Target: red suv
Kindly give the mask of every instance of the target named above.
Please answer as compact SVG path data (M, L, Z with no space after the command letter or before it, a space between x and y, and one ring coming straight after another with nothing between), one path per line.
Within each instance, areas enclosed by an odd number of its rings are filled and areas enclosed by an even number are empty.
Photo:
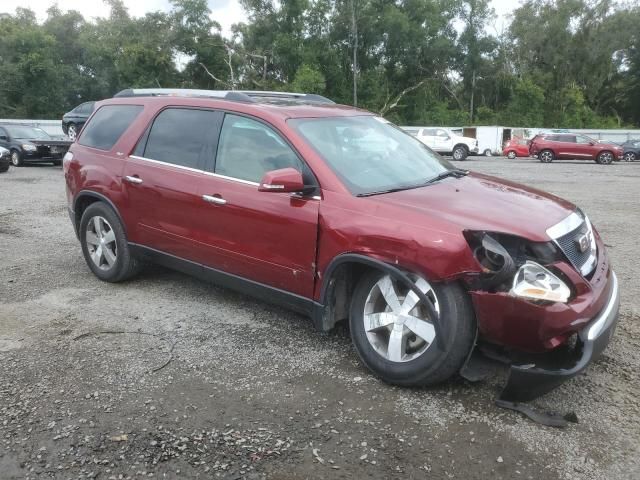
M523 401L544 393L580 371L606 347L618 319L619 289L602 240L585 215L571 203L528 187L457 169L409 135L378 116L312 95L236 91L128 90L99 104L63 162L70 216L88 266L99 279L117 283L133 276L145 262L156 262L286 306L310 316L318 330L327 331L339 321L348 320L355 349L365 365L387 382L400 385L425 385L443 381L463 369L477 341L514 357L509 380L501 398Z
M621 160L623 156L623 148L618 145L604 143L600 143L584 135L570 133L539 134L531 140L529 150L530 154L537 157L542 163L550 163L555 159L594 160L600 164L610 164L615 160Z

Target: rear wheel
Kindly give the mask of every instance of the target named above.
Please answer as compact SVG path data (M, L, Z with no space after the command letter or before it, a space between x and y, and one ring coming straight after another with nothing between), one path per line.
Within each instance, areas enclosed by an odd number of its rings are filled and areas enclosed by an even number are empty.
M119 282L125 280L138 273L141 267L140 262L131 254L124 229L118 217L110 207L102 202L96 202L87 207L82 216L79 229L82 249L87 265L99 279L109 282Z
M484 154L484 156L489 157L493 156L492 155L492 153L491 149L487 149L483 152Z
M635 161L636 159L636 154L633 152L626 152L623 157L623 160L629 162Z
M386 382L406 386L428 385L444 381L459 371L472 348L475 337L475 319L468 295L456 284L432 285L425 279L416 275L409 276L431 301L433 307L439 315L439 320L430 318L425 307L414 293L384 272L373 272L362 277L355 289L351 304L350 325L352 340L359 356L367 367ZM440 321L444 344L444 352L437 347L434 321Z
M597 157L596 162L600 164L610 164L613 162L614 158L613 154L611 152L607 151L602 151L604 152L599 153Z
M21 154L16 150L12 150L11 153L11 162L13 166L18 167L23 165L23 160Z
M454 160L462 161L466 159L468 155L468 151L466 147L463 145L458 145L456 146L455 146L452 152L452 156Z
M539 156L539 160L543 163L551 163L554 159L554 155L552 151L550 150L544 150L540 152Z
M509 151L507 155L507 156L509 159L513 159L517 156L515 151Z

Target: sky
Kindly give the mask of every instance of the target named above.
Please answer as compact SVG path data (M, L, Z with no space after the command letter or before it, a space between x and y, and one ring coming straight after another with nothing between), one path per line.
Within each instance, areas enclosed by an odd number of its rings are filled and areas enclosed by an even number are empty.
M63 11L68 10L77 10L86 18L99 17L108 15L108 9L101 0L0 0L0 13L14 13L17 6L29 8L35 12L39 20L46 18L46 11L52 4L57 3L59 8ZM212 18L221 24L223 33L227 37L230 33L231 25L244 21L246 17L240 5L238 0L208 0L209 6L212 11ZM169 0L123 0L132 16L141 16L150 11L163 10L167 12L170 8ZM496 22L496 27L500 30L504 24L504 18L516 8L520 2L516 0L492 0L492 5L499 18ZM491 27L490 32L495 33Z

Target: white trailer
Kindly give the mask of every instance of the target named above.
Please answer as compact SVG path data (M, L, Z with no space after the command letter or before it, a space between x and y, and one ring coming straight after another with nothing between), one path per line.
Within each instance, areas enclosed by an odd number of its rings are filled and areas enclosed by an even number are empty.
M473 126L471 127L462 127L462 135L466 137L476 138L478 142L479 154L488 156L497 155L502 155L503 145L514 137L526 138L530 138L530 133L527 129L521 128L506 127L500 126Z

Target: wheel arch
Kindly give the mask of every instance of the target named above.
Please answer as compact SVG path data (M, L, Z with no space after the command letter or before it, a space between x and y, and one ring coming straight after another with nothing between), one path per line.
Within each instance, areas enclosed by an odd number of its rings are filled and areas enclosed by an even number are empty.
M73 203L74 225L77 235L79 232L80 221L83 214L87 207L96 202L102 202L107 204L114 212L118 218L126 235L127 233L126 226L120 213L114 203L104 195L97 192L87 190L83 190L78 193Z
M323 305L314 314L314 322L319 331L328 331L340 320L348 318L351 298L355 284L365 273L375 270L387 273L412 290L425 305L432 319L439 317L428 298L414 283L400 267L369 256L357 253L344 253L333 258L324 271L318 304ZM444 348L444 340L438 320L434 321L438 348Z

